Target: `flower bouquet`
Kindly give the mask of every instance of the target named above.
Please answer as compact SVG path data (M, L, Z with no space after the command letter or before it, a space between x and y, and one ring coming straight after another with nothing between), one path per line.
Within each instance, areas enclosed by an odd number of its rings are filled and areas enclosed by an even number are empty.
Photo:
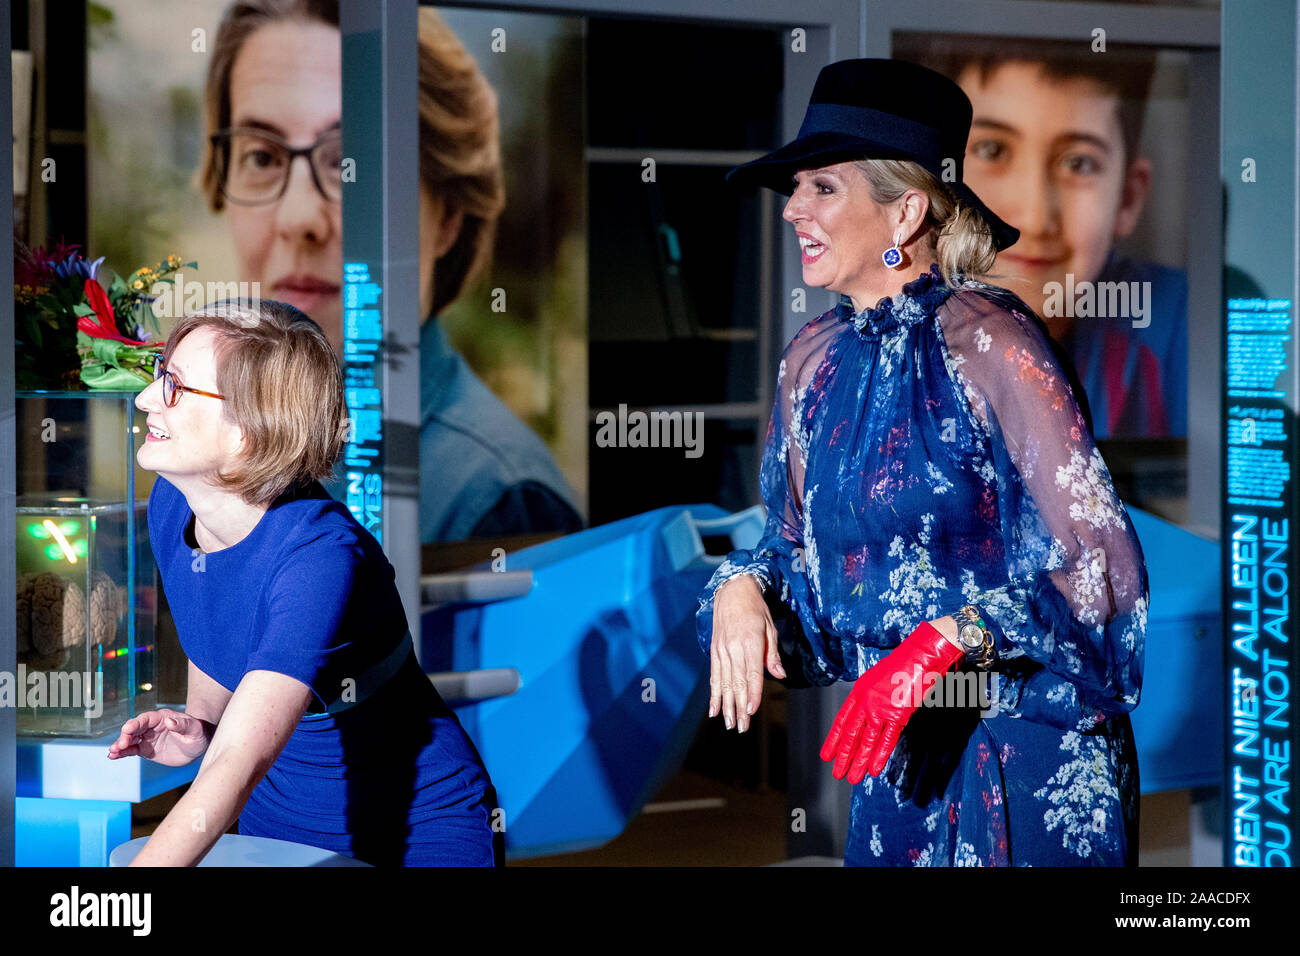
M141 390L153 380L154 359L165 343L148 339L161 333L151 305L156 298L156 284L169 279L181 269L198 267L173 255L157 266L140 268L125 279L116 274L106 290L97 277L104 258L89 261L76 246L60 242L51 249L20 249L15 264L16 384L18 389L84 390L88 389ZM146 321L152 328L152 334L144 328Z

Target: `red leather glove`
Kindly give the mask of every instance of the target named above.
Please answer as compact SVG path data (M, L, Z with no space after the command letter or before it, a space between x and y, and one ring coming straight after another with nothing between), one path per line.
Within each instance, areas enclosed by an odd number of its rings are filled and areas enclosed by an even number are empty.
M963 656L962 651L927 622L922 622L896 649L857 679L849 696L840 709L820 752L821 760L833 762L833 777L843 779L847 771L849 783L857 785L867 772L875 777L883 770L907 722L934 683Z

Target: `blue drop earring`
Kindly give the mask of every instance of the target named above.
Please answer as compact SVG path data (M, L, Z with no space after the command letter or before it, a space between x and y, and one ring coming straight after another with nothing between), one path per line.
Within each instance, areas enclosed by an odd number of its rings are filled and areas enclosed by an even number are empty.
M887 267L893 269L898 267L902 261L902 255L898 245L898 239L895 235L893 246L885 251L882 255L882 260Z

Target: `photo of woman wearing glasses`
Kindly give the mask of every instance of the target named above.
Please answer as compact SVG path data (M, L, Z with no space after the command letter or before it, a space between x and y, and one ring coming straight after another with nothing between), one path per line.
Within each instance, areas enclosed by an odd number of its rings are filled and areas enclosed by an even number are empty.
M535 533L569 533L583 527L576 496L544 441L482 381L452 344L438 317L489 267L498 219L505 205L495 94L459 41L433 9L419 12L418 52L420 361L422 373L420 447L421 460L420 539L422 544ZM336 352L342 355L342 72L337 0L238 0L228 7L216 36L205 84L206 144L198 181L212 211L222 214L230 229L240 282L256 283L261 296L290 303L318 322Z
M291 304L316 321L337 353L342 354L341 266L342 258L342 219L340 167L342 147L340 42L338 28L306 15L279 16L278 8L295 4L235 4L230 10L213 51L206 97L208 161L201 166L201 185L214 211L222 212L229 225L241 281L259 284L261 296ZM295 162L298 155L308 156L308 163Z

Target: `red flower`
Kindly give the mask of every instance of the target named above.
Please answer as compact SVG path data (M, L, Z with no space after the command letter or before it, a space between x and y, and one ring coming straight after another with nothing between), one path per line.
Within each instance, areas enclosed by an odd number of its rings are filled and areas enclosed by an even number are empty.
M77 328L91 337L112 339L131 346L141 346L148 343L126 338L117 333L112 305L102 286L95 279L87 279L84 287L88 305L95 311L95 317L85 316L78 317Z

